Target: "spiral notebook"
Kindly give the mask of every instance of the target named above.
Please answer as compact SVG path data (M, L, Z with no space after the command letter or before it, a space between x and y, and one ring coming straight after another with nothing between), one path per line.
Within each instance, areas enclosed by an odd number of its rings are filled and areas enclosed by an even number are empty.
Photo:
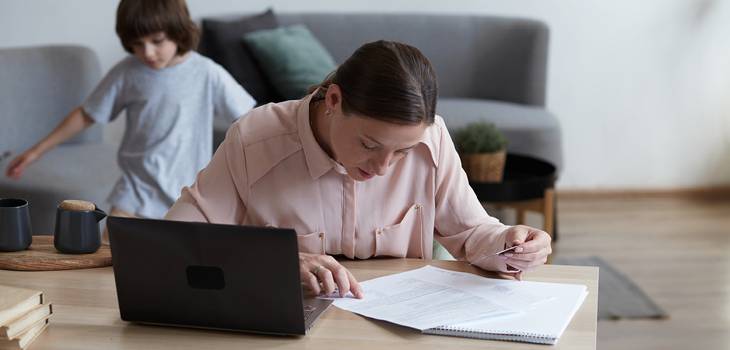
M540 283L532 282L529 286L531 292L554 296L549 300L541 303L528 310L515 314L475 320L423 330L427 334L444 335L482 339L512 341L545 344L556 344L559 338L565 330L573 317L584 301L588 293L585 285L546 283Z

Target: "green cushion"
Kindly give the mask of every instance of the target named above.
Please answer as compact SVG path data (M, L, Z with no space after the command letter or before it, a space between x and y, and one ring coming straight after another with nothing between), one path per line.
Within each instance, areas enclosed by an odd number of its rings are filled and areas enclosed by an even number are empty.
M280 94L287 99L298 99L304 96L309 87L319 83L331 72L336 68L336 64L329 53L307 28L301 25L251 32L243 36L244 43L249 47L271 83Z

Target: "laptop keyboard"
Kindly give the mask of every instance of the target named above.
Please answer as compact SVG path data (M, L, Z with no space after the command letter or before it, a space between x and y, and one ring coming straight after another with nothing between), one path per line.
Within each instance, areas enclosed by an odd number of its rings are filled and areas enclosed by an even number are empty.
M316 314L317 309L315 306L311 305L304 305L303 307L305 324L309 324L311 318L315 316Z
M303 300L303 311L305 327L307 329L309 329L317 318L324 312L333 301L324 299L310 298Z

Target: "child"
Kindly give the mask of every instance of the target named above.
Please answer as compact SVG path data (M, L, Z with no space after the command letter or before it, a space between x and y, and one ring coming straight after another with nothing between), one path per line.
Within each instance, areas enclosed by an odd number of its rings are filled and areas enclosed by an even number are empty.
M26 167L49 150L95 123L107 123L115 119L121 111L127 111L126 129L118 153L118 161L122 175L109 195L110 215L161 218L179 195L182 187L192 184L198 171L208 163L212 154L212 122L215 114L233 121L254 107L255 101L222 67L193 51L197 44L199 33L190 16L184 0L121 0L117 12L116 31L125 50L131 54L112 68L82 105L75 109L46 137L12 161L7 170L7 177L19 178Z

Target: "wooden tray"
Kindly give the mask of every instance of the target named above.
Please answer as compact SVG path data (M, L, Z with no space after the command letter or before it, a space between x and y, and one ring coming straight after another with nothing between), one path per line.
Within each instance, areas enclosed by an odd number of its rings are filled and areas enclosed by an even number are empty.
M8 270L29 271L40 271L63 270L92 268L110 266L112 265L111 251L108 245L102 245L97 252L90 254L64 254L57 251L53 244L53 236L43 235L33 236L32 243L28 250L13 252L0 252L0 269Z

